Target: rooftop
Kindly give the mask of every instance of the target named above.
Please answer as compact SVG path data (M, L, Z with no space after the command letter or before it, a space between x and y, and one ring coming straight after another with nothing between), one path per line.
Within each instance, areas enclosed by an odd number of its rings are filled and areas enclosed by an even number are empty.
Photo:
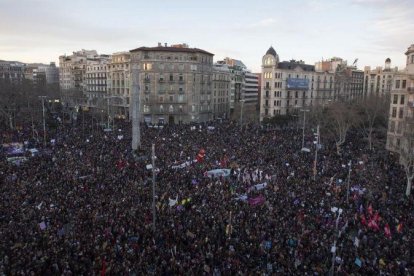
M195 48L174 47L167 47L159 46L157 47L141 47L131 50L130 51L130 52L145 51L149 51L168 52L176 52L195 53L200 53L207 54L212 56L215 55L211 53L201 49Z

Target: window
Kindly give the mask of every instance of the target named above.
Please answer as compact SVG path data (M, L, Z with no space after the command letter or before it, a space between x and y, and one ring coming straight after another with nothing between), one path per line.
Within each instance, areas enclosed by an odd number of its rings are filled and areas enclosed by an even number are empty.
M398 108L394 107L392 109L392 117L395 118L396 118L397 113L397 109Z
M400 80L396 80L395 87L397 89L401 88L400 87Z
M164 110L163 105L160 105L160 111L161 113L165 111Z
M402 88L405 89L406 87L406 80L402 80Z
M143 68L145 71L152 70L152 64L150 63L144 63L143 66Z
M393 98L393 104L397 104L398 102L398 95L394 95Z
M401 95L400 98L400 104L403 105L404 105L405 100L405 96L403 95Z
M404 113L404 109L402 106L399 110L399 117L400 119L403 118Z
M169 112L172 113L174 112L174 108L173 105L170 105L169 108Z
M174 101L174 96L172 95L169 96L169 101L172 102Z

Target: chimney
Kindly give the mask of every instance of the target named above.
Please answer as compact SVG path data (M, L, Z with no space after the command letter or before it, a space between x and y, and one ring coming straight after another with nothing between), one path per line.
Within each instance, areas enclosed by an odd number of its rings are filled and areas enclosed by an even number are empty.
M158 47L162 47L162 46L161 42L158 42Z
M167 47L167 43L163 44L166 46L164 47Z

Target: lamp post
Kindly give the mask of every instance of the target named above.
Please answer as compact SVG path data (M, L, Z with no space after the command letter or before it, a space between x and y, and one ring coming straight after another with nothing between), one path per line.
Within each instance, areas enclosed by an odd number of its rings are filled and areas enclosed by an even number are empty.
M336 255L336 246L338 237L341 235L341 232L338 232L338 226L340 217L343 211L340 207L339 209L335 207L334 206L331 210L335 215L337 211L338 213L338 215L336 220L335 233L339 233L338 234L335 238L334 243L331 250L332 254L333 254L332 259L332 263L329 275L332 276L334 275L334 270Z
M349 161L348 165L349 167L348 173L347 186L347 194L346 194L347 196L346 201L347 199L347 203L349 203L349 193L350 179L352 168L351 170L352 162L353 161Z
M305 135L305 131L306 117L306 112L310 112L309 111L308 109L301 109L301 112L305 113L304 114L303 124L302 143L302 148L304 148Z
M46 133L45 114L44 99L47 97L45 96L39 96L39 97L42 101L42 109L43 125L43 133L44 145L46 148Z
M155 154L155 144L152 144L152 217L153 221L152 226L154 234L155 232L156 220L156 216L155 199L155 172L155 161L156 157Z
M243 108L245 100L243 99L240 100L241 106L240 121L240 130L242 130L243 124Z

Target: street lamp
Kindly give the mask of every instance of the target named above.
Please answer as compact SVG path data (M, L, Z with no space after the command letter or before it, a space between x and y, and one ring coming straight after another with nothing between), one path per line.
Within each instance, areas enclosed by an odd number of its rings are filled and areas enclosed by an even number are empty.
M306 116L306 112L310 112L309 111L308 109L301 109L301 113L302 112L304 113L303 126L302 144L302 148L304 148L305 132Z
M243 99L240 100L241 105L241 109L240 120L240 130L242 130L243 124L243 108L245 100Z
M336 235L335 238L334 243L331 249L331 253L333 254L332 259L332 264L331 269L329 275L334 275L334 269L336 257L336 252L337 248L336 247L338 237L341 235L341 232L338 232L338 226L341 214L342 214L343 210L343 209L335 207L332 207L331 210L335 215L337 211L338 213L338 215L336 220L335 229L335 233L338 233L337 237Z
M42 108L43 124L43 133L44 145L46 148L46 135L45 118L45 113L44 100L45 100L47 96L39 96L39 97L42 101Z

